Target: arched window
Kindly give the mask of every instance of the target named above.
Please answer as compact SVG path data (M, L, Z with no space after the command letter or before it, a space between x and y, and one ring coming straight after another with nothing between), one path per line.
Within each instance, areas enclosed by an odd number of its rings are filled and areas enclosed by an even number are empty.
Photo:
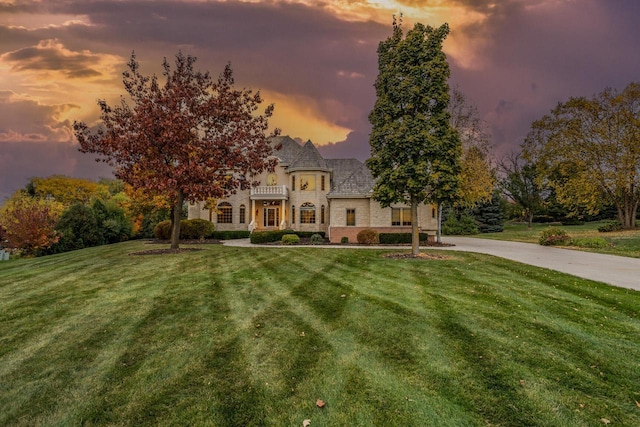
M226 202L220 202L217 207L217 223L232 223L232 207L230 203Z
M325 205L322 205L321 208L321 224L324 224L325 222Z
M246 208L244 204L241 204L239 210L240 217L239 218L239 223L243 224L246 223Z
M316 209L314 204L308 202L301 205L300 210L300 224L312 224L316 223Z

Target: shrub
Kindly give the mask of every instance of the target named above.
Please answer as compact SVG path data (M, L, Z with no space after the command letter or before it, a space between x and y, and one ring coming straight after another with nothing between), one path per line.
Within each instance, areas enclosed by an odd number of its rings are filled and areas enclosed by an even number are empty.
M215 228L214 224L210 221L203 219L192 219L188 220L181 220L181 226L180 239L198 239L211 238L215 232Z
M341 239L340 243L343 244L348 244L349 242L349 238L347 236L343 236Z
M65 210L59 220L55 228L63 234L74 235L74 242L67 240L66 242L69 246L63 249L59 247L55 252L62 252L66 250L72 250L104 244L104 237L101 227L92 208L80 203L76 203Z
M282 236L281 240L282 244L287 245L292 245L299 244L300 242L300 237L296 234L286 234Z
M154 236L159 240L167 240L171 238L171 220L165 220L156 224L154 231Z
M256 244L275 242L280 241L285 234L295 234L294 230L275 230L271 231L262 231L252 232L250 235L250 239L251 243Z
M469 235L478 234L478 228L476 224L475 219L471 216L466 214L462 214L459 220L454 215L450 215L444 223L442 229L443 234L450 235Z
M215 231L212 236L213 238L221 240L229 240L246 238L250 237L250 232L245 230L231 230L227 231Z
M601 232L609 232L620 231L623 229L622 224L618 221L609 221L598 227L598 231Z
M599 237L584 237L582 238L575 238L571 240L571 245L574 246L588 248L606 248L611 246L609 242L603 238Z
M289 234L295 234L302 238L309 238L316 234L320 235L323 239L325 237L325 233L324 232L320 232L300 231L293 231L289 230Z
M310 239L310 244L315 245L322 244L324 243L324 239L322 235L315 233L317 234L313 234Z
M379 239L378 232L372 229L365 229L360 231L357 235L357 240L359 244L367 244L367 245L379 243Z
M379 242L382 244L407 244L412 242L412 238L411 233L379 233ZM419 233L419 242L426 242L428 239L428 233Z
M216 228L212 222L202 219L192 219L190 220L181 220L180 225L180 239L187 239L191 240L209 238L213 237ZM154 230L155 237L159 240L169 240L171 237L171 220L166 220L158 223Z
M555 227L551 227L546 229L542 232L539 240L539 244L545 246L566 245L570 243L571 239L565 230Z

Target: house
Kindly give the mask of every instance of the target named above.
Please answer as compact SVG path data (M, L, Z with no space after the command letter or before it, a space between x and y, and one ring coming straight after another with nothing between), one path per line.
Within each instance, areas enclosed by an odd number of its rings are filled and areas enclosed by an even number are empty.
M384 208L371 197L375 180L366 166L356 159L324 159L311 141L301 144L287 136L280 136L272 139L273 145L282 147L274 153L280 160L273 173L265 172L257 178L261 184L218 201L216 207L209 207L203 202L189 203L188 214L189 219L198 218L207 219L215 223L216 230L258 230L291 229L298 231L323 232L334 243L339 243L344 236L354 243L359 231L370 228L382 233L402 233L412 231L409 205L399 204ZM434 237L437 226L436 209L433 205L421 204L418 209L420 231L428 233L430 240Z

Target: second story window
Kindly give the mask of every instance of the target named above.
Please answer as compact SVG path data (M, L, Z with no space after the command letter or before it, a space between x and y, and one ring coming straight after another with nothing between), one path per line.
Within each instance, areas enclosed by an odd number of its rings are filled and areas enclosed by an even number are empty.
M315 175L309 174L302 174L300 177L300 190L303 191L312 191L316 189Z
M325 179L326 181L325 175L322 175L321 178L321 191L325 191L326 184L325 183Z
M295 191L296 189L296 183L295 176L292 175L291 188L292 191Z

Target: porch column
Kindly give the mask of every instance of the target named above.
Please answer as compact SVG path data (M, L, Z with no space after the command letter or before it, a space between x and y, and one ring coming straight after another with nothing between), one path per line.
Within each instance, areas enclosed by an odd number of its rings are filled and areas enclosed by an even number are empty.
M255 227L255 200L252 199L251 202L251 223L253 223Z

